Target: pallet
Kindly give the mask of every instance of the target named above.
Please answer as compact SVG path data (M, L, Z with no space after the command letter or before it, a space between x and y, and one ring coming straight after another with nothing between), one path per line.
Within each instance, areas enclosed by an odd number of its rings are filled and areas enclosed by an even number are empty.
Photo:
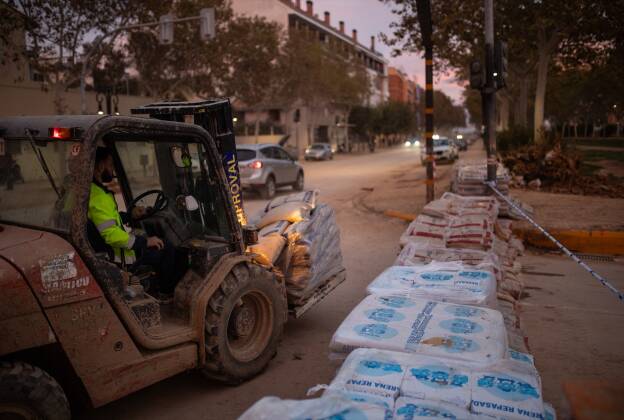
M304 302L298 305L289 306L289 313L296 319L300 318L307 311L322 300L339 285L346 280L346 271L344 270L329 278L330 279L321 286L315 290L311 296L307 298Z

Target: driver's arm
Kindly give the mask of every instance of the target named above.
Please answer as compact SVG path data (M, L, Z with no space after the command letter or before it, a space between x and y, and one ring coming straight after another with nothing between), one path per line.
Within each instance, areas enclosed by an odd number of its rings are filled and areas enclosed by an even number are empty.
M136 252L142 252L147 246L147 240L144 236L136 235L126 232L118 222L116 209L107 209L96 206L89 206L88 217L95 225L98 231L108 246L115 248L133 249Z

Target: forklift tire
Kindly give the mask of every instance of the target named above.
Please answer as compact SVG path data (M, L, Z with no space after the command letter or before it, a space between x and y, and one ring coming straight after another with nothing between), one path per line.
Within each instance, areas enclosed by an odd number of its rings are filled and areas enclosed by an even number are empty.
M265 199L270 199L274 197L276 193L276 188L277 190L275 179L271 174L267 179L265 185L261 187L260 192L261 197Z
M8 418L13 419L29 419L62 420L71 419L70 405L62 388L54 378L39 368L19 361L1 361L0 366L0 419Z
M206 365L202 371L208 378L235 385L253 377L262 372L275 354L282 335L284 323L287 317L287 305L284 285L274 274L256 265L247 263L235 266L209 301L206 313L205 329Z

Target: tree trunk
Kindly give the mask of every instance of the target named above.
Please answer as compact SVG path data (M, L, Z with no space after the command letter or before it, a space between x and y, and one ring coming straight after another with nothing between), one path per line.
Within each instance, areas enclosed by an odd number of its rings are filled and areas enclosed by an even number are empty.
M529 79L526 75L521 81L518 99L516 103L514 120L514 124L520 127L526 128L528 124L527 115L528 103Z
M538 55L537 75L536 88L534 107L534 143L542 143L545 139L542 133L542 129L544 118L544 110L549 61L550 57L550 51L546 45L540 45Z

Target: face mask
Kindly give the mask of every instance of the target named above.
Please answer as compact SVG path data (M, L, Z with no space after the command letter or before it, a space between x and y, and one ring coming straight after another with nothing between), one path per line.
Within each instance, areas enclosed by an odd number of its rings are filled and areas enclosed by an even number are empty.
M112 172L108 170L104 170L101 175L101 179L103 183L109 183L113 181L113 176Z

